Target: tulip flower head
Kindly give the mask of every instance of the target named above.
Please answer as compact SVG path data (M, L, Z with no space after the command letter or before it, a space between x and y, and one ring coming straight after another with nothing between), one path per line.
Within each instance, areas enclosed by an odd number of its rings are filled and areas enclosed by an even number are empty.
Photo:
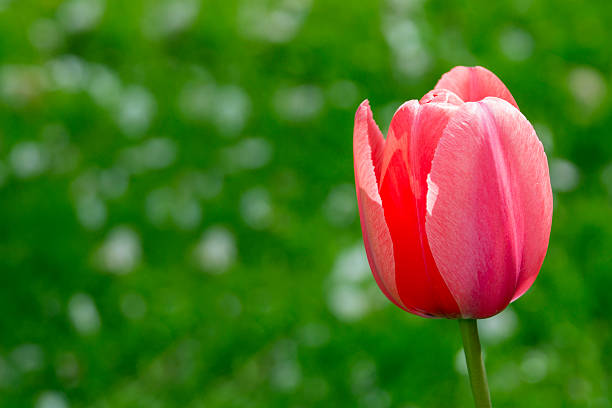
M356 113L354 132L354 170L361 225L367 256L375 279L382 292L398 307L421 316L472 319L489 317L498 313L527 291L537 277L547 250L552 220L552 195L547 160L543 147L532 126L519 110L514 98L498 77L483 67L456 67L443 76L433 89L422 98L404 103L394 114L386 141L375 122L367 100L360 105Z

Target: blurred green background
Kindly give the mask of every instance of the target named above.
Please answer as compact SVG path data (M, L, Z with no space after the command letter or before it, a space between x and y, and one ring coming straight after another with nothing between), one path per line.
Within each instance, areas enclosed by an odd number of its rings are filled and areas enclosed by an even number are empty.
M610 88L612 77L612 9L608 1L434 1L248 0L228 1L0 0L0 391L1 407L334 407L411 408L472 406L456 321L415 318L388 303L375 286L364 255L353 187L352 130L357 103L369 97L379 126L386 128L395 109L405 100L421 98L454 65L484 65L502 78L546 145L553 183L555 208L549 253L534 287L504 313L480 324L495 407L610 407L612 279L612 118Z

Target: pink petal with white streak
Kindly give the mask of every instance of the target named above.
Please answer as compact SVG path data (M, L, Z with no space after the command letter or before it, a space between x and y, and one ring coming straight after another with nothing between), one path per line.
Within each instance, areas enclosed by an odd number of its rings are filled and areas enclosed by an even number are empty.
M426 230L431 250L441 275L458 302L463 318L482 318L494 315L505 308L509 302L522 294L533 282L542 264L548 244L552 214L552 196L545 153L531 125L523 115L509 103L498 98L487 98L480 102L463 104L451 119L437 146L428 180L430 194L427 198Z

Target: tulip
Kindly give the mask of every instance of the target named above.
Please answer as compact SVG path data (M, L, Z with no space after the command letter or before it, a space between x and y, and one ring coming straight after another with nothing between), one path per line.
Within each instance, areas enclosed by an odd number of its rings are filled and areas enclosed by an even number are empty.
M498 77L483 67L457 67L442 76L435 88L418 101L412 100L405 103L394 113L386 141L375 122L367 100L360 105L356 113L354 132L354 165L357 195L363 236L368 260L377 284L385 295L400 308L423 317L458 318L476 407L491 408L491 402L477 329L477 319L494 316L527 291L536 279L547 250L552 218L552 194L546 155L533 127L520 111L512 95Z
M519 110L516 101L498 77L483 67L456 67L443 76L433 89L419 101L411 100L400 106L393 116L386 141L375 122L367 100L360 105L356 113L354 132L354 168L357 194L363 237L369 263L375 279L382 292L398 307L420 316L465 319L485 318L497 314L527 291L537 277L547 250L552 218L552 196L546 154L532 126Z

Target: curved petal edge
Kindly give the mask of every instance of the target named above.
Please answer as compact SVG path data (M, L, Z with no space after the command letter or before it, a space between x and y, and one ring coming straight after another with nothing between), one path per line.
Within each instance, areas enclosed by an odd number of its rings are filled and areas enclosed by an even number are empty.
M386 223L381 199L378 190L378 180L380 176L380 167L385 140L374 120L367 99L359 106L355 118L353 145L355 178L356 190L364 242L368 260L376 282L385 296L400 308L407 310L400 299L395 282L395 265L391 237Z
M501 80L493 73L484 67L478 66L472 67L458 66L443 75L434 88L434 90L445 89L453 92L465 102L477 102L487 97L497 97L505 100L518 109L518 106L513 96Z

